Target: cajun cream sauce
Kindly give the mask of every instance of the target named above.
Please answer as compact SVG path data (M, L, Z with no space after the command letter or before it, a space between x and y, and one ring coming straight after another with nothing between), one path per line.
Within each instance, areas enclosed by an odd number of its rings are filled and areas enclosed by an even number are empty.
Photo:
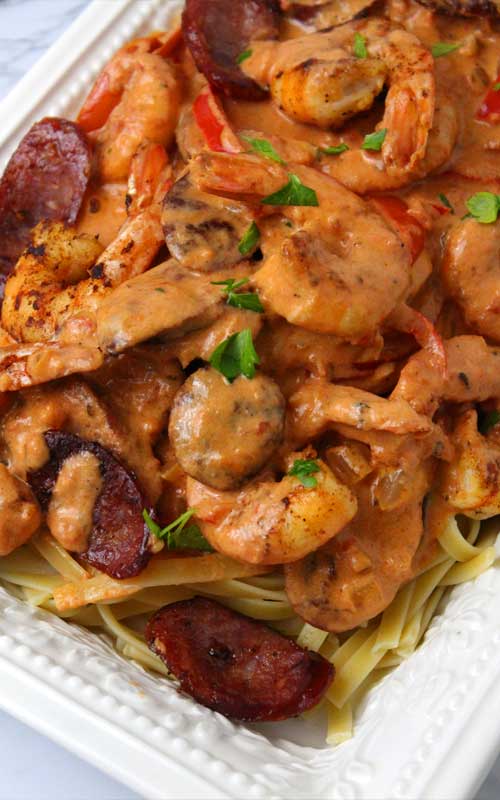
M100 462L96 456L88 452L81 452L68 457L63 464L56 480L47 514L47 523L54 538L69 551L79 553L85 552L88 546L88 540L93 524L93 512L94 506L103 484L100 468Z
M92 566L114 580L139 575L152 555L143 509L163 526L185 512L209 545L234 563L281 570L292 609L313 626L339 633L370 621L435 555L443 520L461 512L477 520L500 512L500 447L497 426L500 407L500 222L497 217L500 92L496 111L484 103L499 77L500 22L494 17L444 16L414 0L343 0L342 4L282 3L282 13L252 20L260 3L250 3L238 27L238 3L226 9L233 36L250 31L239 52L219 53L236 42L200 34L192 2L184 15L185 39L160 33L131 42L113 56L86 100L76 121L94 146L91 174L74 228L41 221L5 286L0 380L10 397L1 422L0 506L20 517L16 542L0 527L0 553L9 553L45 523L62 547L80 555L92 549ZM42 515L29 477L50 459L45 434L49 429L96 443L120 463L114 468L127 488L103 510L97 535L92 522L97 498L103 494L101 458L83 451L64 460ZM492 208L481 214L478 192Z

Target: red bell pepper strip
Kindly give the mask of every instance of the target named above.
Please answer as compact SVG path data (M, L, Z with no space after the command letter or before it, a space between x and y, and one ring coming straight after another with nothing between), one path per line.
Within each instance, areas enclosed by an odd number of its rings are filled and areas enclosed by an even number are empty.
M500 88L494 88L500 85L500 75L494 84L488 91L476 115L476 118L482 120L490 120L488 121L496 122L500 120Z
M414 309L404 304L400 304L392 313L387 321L388 326L399 331L412 335L420 346L422 348L428 351L431 355L433 367L444 377L447 375L447 365L446 352L444 347L443 340L430 320L422 314Z
M193 105L194 116L209 148L214 151L219 152L238 153L244 151L241 143L230 127L221 105L209 87L205 87L196 98Z
M423 250L425 240L425 233L424 229L421 225L409 212L408 207L405 201L398 197L390 195L384 195L371 198L373 204L400 236L409 248L413 264Z

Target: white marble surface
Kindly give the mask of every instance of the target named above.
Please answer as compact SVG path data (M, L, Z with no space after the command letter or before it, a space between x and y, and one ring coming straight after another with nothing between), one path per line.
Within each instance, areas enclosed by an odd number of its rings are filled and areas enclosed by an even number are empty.
M7 715L0 711L0 763L1 769L0 800L91 800L139 800L137 795L109 778L102 773ZM90 0L0 0L0 98L4 96L87 5ZM500 758L476 796L475 800L500 800Z

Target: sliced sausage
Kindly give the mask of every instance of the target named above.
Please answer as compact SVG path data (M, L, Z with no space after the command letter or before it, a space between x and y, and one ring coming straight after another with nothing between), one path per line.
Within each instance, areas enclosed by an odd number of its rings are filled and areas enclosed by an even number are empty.
M30 231L39 221L48 219L71 223L75 223L89 179L91 164L91 149L84 133L75 123L59 118L46 118L32 126L9 161L0 183L0 236L2 243L2 253L0 257L0 271L6 276L14 265L28 240Z
M238 56L247 48L250 41L258 39L274 39L278 37L280 16L278 0L187 0L182 19L182 28L185 41L190 50L197 67L217 90L227 95L247 99L262 99L266 93L251 79L244 74L237 63Z
M223 490L236 488L256 473L265 464L281 441L283 433L285 401L276 383L266 376L258 374L251 381L241 375L232 383L228 383L221 374L212 368L203 368L192 374L177 393L171 413L169 425L169 436L177 458L184 471L206 485Z
M335 675L333 666L319 655L305 650L264 624L248 618L209 599L196 597L190 600L174 603L161 609L153 615L146 628L146 639L151 650L157 654L178 679L182 690L204 705L233 719L245 721L268 721L285 719L299 714L317 705Z
M49 460L39 469L28 473L28 481L44 512L48 510L56 480L65 461L72 456L85 452L91 453L99 460L102 480L102 486L95 503L92 516L92 526L87 549L81 556L92 566L114 578L121 579L137 575L145 568L152 554L150 547L150 532L144 522L142 513L147 503L133 475L108 451L99 444L62 431L46 431L44 436L50 455Z

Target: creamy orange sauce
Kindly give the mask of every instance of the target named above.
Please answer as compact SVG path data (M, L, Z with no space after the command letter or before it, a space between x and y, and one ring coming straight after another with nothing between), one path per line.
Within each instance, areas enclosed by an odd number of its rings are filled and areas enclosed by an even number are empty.
M87 548L89 536L93 525L92 515L94 506L103 484L100 467L100 463L96 456L89 452L82 452L71 456L64 461L54 486L50 503L47 514L47 524L53 536L64 547L71 552L83 553Z
M91 185L83 200L75 232L97 238L100 245L64 232L28 252L5 290L0 386L26 387L6 406L1 425L0 507L20 531L15 541L0 524L0 555L27 540L41 523L39 508L22 481L49 459L44 432L60 429L104 446L133 473L147 503L168 523L189 506L197 509L197 523L216 551L253 565L286 565L286 588L293 607L309 624L340 633L375 617L435 553L435 539L446 515L460 511L476 518L498 511L500 492L500 433L482 429L484 415L500 408L500 222L465 219L472 194L499 191L500 115L478 119L478 110L499 75L500 21L439 15L414 0L344 0L336 5L304 2L306 23L284 17L279 40L251 41L241 71L260 85L243 84L257 100L241 99L223 69L210 88L184 44L162 58L142 39L143 53L129 58L123 49L104 69L121 99L105 119L92 91L79 122L96 115L101 125L88 130L96 148ZM102 481L97 458L85 452L64 461L45 520L56 539L71 552L85 552ZM42 333L45 290L55 286L49 327ZM425 518L426 498L432 491L438 498L434 517ZM294 470L296 461L314 464L308 480ZM436 58L431 50L440 42L457 47ZM252 311L241 298L248 294L262 305ZM132 174L137 208L127 201ZM76 257L86 243L93 255L86 260ZM318 29L337 15L329 33ZM207 72L207 59L193 54ZM322 152L342 143L342 152Z
M97 187L90 187L84 200L77 222L78 232L96 236L103 247L107 247L116 237L120 228L127 218L126 207L126 200L127 188L126 184L105 184Z

